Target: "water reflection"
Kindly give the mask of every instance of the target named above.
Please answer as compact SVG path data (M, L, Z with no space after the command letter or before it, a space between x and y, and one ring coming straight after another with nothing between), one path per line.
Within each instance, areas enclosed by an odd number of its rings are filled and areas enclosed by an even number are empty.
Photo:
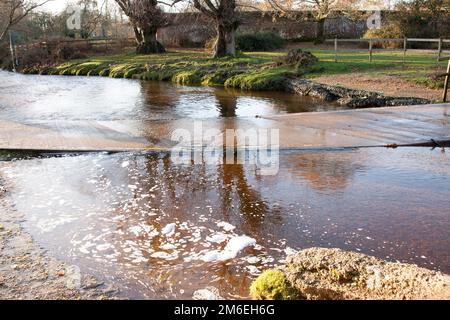
M236 117L237 101L237 97L232 95L224 95L223 92L216 92L215 95L217 102L217 107L221 118L222 117Z
M26 227L39 242L60 258L81 266L85 270L120 285L123 293L131 297L166 298L191 298L195 290L210 287L217 288L223 297L246 297L251 279L261 270L279 263L289 248L299 249L314 246L336 247L364 252L391 260L399 260L449 272L450 259L449 255L450 205L447 192L450 186L450 157L438 150L410 149L366 149L328 152L286 153L281 155L279 175L263 176L254 165L174 165L168 155L160 154L102 154L8 162L0 162L0 173L13 190L12 196L17 208L26 215ZM256 245L245 246L229 259L215 259L232 240L245 235L256 240Z
M291 156L290 169L293 175L299 175L303 179L309 182L310 186L315 189L321 191L327 191L334 192L345 188L352 182L354 174L358 171L365 169L365 162L370 161L369 159L362 159L355 156L355 153L349 152L341 152L337 158L333 152L330 153L324 152L314 152L309 154L303 153L299 153Z
M165 120L190 118L203 119L226 117L252 117L256 115L329 110L341 107L310 98L297 96L280 92L266 92L252 93L218 88L177 86L170 83L149 81L144 82L135 80L102 78L98 77L74 77L52 76L22 75L0 71L0 119L5 119L21 121L44 120L94 120L98 121L121 120Z

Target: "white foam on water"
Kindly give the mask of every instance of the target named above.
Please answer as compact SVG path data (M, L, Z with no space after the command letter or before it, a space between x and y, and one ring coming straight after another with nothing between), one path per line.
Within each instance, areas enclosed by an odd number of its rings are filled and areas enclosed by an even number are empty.
M178 253L175 252L171 254L164 252L155 252L150 256L153 258L168 260L174 260L178 258Z
M243 259L248 262L250 264L255 264L259 262L260 262L261 259L255 256L251 256Z
M249 270L250 273L253 274L260 274L261 272L258 268L252 265L246 266L246 269Z
M200 259L206 262L223 261L232 259L236 257L239 253L241 251L247 247L256 245L256 240L247 236L244 235L240 236L236 236L230 239L222 251L214 250L209 251L204 254Z
M223 300L223 298L221 297L219 292L217 288L212 287L208 287L208 288L196 290L193 295L193 299L196 300Z
M164 250L170 250L178 248L175 245L168 243L166 244L165 244L159 247Z
M220 243L219 244L227 240L227 235L226 235L222 233L217 233L207 237L206 240L210 242L216 243Z
M222 254L220 251L216 250L213 250L206 252L200 259L205 262L209 262L220 261L222 260Z
M172 223L167 225L161 230L161 234L163 235L170 236L175 232L176 224L174 223Z
M229 223L222 221L217 223L217 226L223 228L224 230L229 232L235 230L233 229L237 228Z

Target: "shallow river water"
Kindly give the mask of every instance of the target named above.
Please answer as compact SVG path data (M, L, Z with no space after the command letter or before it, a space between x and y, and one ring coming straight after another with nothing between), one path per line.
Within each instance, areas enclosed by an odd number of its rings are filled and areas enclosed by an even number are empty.
M35 76L7 73L0 70L0 118L22 121L33 120L153 120L190 118L203 119L222 117L252 117L260 115L300 112L333 110L343 108L337 105L326 104L314 99L277 92L246 93L241 91L227 90L220 88L179 86L164 82L149 81L145 82L125 79L115 79L96 77L89 77Z
M284 151L280 153L278 175L265 176L252 164L207 164L177 165L164 153L98 153L52 157L34 157L0 162L0 175L7 183L16 208L25 214L24 226L37 241L53 255L104 281L116 283L121 289L121 295L133 298L192 298L196 290L208 288L226 298L246 298L251 280L264 269L281 263L290 251L314 246L333 247L362 252L392 261L412 262L428 268L450 272L450 155L440 149L416 148L401 148L393 149L370 148L332 150ZM272 93L253 95L225 91L221 89L180 87L164 84L96 78L43 77L15 75L0 73L0 118L21 121L37 119L163 119L190 117L211 118L225 116L251 117L258 114L336 109L312 100Z

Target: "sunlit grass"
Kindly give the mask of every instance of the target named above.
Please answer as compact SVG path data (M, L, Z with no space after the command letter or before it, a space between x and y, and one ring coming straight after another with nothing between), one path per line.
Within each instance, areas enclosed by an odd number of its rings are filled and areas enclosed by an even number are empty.
M97 56L86 59L72 60L55 68L50 73L69 75L99 75L104 76L134 78L148 80L158 80L171 81L184 84L222 85L244 89L261 90L279 89L282 82L286 77L298 75L295 67L279 66L277 64L286 51L268 52L254 52L240 53L235 57L227 57L213 60L208 52L197 50L172 50L164 54L139 55L134 53L128 53L115 55ZM319 58L319 62L314 66L310 72L301 76L312 78L325 75L361 73L375 76L380 75L389 75L403 78L430 87L440 86L440 82L433 79L432 75L445 69L446 61L436 62L436 52L418 51L407 51L405 62L403 62L403 51L375 51L370 62L367 50L339 50L338 55L338 62L334 62L335 56L334 50L326 50L313 48L304 50L310 51Z

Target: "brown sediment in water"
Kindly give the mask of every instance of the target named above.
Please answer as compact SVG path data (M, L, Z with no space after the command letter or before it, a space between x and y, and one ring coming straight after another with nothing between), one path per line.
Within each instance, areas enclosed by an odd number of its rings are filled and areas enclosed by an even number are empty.
M25 217L24 227L52 256L80 267L104 282L112 281L121 288L121 295L131 299L191 299L197 291L214 286L224 298L247 297L251 280L261 270L275 267L284 258L288 248L297 249L308 247L327 246L362 252L390 261L410 262L428 268L448 272L448 197L444 190L448 187L448 155L437 150L399 148L398 150L368 149L350 151L290 153L281 155L279 175L271 177L258 176L253 166L238 165L216 166L181 166L171 163L170 157L161 155L112 154L86 154L82 156L23 160L2 163L0 170L8 182L13 185L10 196L16 207ZM222 251L227 242L242 234L255 239L258 247L248 247L231 260L206 262L201 259L214 250ZM161 231L170 225L175 225L175 234L168 236Z
M24 216L16 210L8 197L7 188L0 176L0 299L6 300L25 299L35 300L83 299L87 300L112 299L118 291L111 286L100 283L92 276L81 274L78 268L57 260L49 255L33 241L32 236L23 230L20 224Z

